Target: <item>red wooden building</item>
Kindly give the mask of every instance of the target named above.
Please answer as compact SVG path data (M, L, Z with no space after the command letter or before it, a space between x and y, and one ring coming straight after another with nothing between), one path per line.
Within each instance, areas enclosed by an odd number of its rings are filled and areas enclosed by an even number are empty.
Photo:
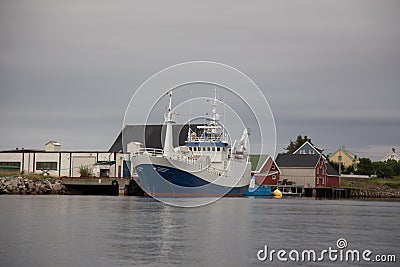
M339 187L339 176L332 166L327 163L323 156L318 154L279 154L276 159L276 163L279 167L280 171L280 179L290 181L297 185L303 186L307 188L320 187Z
M263 158L261 156L257 165L256 163L256 167L252 169L254 170L251 175L254 175L256 180L256 184L261 185L269 185L276 186L278 183L280 176L280 172L279 168L273 159L270 155L267 156Z

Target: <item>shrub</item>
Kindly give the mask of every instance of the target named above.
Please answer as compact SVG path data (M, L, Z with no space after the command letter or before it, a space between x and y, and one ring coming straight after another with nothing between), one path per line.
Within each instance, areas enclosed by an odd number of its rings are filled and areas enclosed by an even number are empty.
M91 177L92 175L92 171L88 168L90 167L84 166L80 166L79 170L80 176L81 177Z

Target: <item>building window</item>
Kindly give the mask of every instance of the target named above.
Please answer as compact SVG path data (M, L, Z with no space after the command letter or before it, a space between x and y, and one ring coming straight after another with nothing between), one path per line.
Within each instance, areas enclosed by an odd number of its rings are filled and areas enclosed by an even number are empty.
M300 150L300 154L306 154L305 150Z
M273 175L272 178L274 181L276 179L276 175Z
M271 168L273 170L275 170L275 165L272 165Z
M315 151L313 150L309 150L309 154L315 154Z
M207 151L211 151L211 148L209 147L208 146Z
M220 151L220 147L217 147L217 151Z
M57 170L57 162L36 162L36 169L39 170Z
M212 151L215 151L215 147L212 147Z
M0 162L0 166L14 167L18 168L16 167L20 168L21 163L19 162Z

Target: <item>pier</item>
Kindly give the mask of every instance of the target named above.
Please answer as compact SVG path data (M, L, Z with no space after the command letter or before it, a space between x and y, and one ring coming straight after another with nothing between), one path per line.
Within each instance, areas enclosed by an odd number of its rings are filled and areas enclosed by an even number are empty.
M60 179L62 183L72 194L97 195L135 195L139 196L144 194L141 189L137 184L134 179L127 178L109 177L69 177L64 177Z
M304 186L298 185L279 185L278 184L277 189L281 191L283 195L290 196L304 196Z
M318 187L314 188L305 188L304 192L304 196L307 197L311 197L327 199L333 199L350 198L351 194L351 189L347 188L343 188L325 187Z

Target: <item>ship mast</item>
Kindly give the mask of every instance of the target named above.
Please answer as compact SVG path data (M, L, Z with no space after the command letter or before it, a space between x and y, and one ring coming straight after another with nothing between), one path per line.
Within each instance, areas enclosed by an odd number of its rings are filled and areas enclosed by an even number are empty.
M173 145L172 125L172 124L176 122L174 121L175 113L172 112L172 89L169 93L169 104L168 109L164 116L166 125L167 126L166 131L164 146L164 155L168 155L167 156L172 154L174 150Z

